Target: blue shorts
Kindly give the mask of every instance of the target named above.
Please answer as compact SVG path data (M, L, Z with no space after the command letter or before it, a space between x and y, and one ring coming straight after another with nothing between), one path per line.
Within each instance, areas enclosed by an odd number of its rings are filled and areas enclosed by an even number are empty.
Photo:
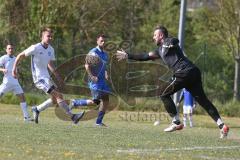
M105 80L100 81L102 80L99 81L95 83L96 82L89 82L89 88L90 88L93 99L102 99L104 96L109 95L109 94L111 91L110 87L108 85L105 81Z

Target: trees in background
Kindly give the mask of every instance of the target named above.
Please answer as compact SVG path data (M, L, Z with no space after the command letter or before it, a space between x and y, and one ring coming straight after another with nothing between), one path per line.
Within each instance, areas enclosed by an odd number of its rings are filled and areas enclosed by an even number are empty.
M214 33L215 31L215 36L210 38L217 41L222 44L223 44L224 47L226 52L233 58L235 65L234 82L233 95L234 99L239 101L240 99L239 84L240 86L240 1L236 0L219 0L221 1L217 1L217 12L214 13L212 17L211 28Z
M13 41L17 46L17 50L21 51L30 45L39 41L39 32L42 27L46 25L51 27L55 30L54 39L54 46L56 50L57 62L58 65L65 61L69 58L81 54L86 54L90 48L95 47L96 35L101 32L106 33L112 45L107 46L108 51L111 55L116 51L123 40L131 42L130 47L126 48L129 52L150 51L155 47L152 41L152 36L153 28L158 24L162 24L168 27L169 31L172 36L177 36L179 19L180 0L157 0L153 1L143 0L108 0L104 1L94 0L71 0L67 1L51 0L7 0L9 1L0 0L0 47L4 48L4 42L8 40ZM185 51L188 57L196 63L204 72L205 77L204 84L208 94L220 93L216 98L225 99L230 99L234 89L234 97L239 100L239 65L240 19L239 2L236 0L220 0L215 7L210 8L204 7L198 8L192 12L187 13L185 36ZM31 78L29 70L29 61L22 64L22 71L21 79L24 86L29 86L28 82ZM126 86L123 75L121 80L118 75L114 75L114 80L119 83L122 87ZM113 66L119 71L128 69L123 65ZM207 54L203 56L204 44L207 46L206 51ZM234 64L235 60L235 74L233 70ZM75 81L80 81L76 75ZM124 89L119 89L124 93ZM231 57L229 53L234 56Z

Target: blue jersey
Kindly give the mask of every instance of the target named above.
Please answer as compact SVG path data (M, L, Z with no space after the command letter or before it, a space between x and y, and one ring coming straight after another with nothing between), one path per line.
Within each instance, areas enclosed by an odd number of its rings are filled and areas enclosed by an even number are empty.
M107 67L108 59L108 55L98 47L96 47L94 48L89 51L89 55L98 57L100 59L99 63L93 66L91 66L91 71L93 75L93 76L97 76L100 81L105 79L105 72Z
M94 47L96 48L91 49L89 53L90 56L96 56L101 60L95 65L91 66L91 71L93 75L98 77L98 81L96 82L92 82L94 81L89 80L89 83L88 83L92 93L92 96L96 99L100 98L101 96L102 95L110 92L110 89L108 85L105 80L105 72L107 68L108 59L108 55L98 47Z
M181 94L181 99L184 98L184 100L183 105L186 106L193 106L194 100L194 99L190 92L189 92L184 88Z

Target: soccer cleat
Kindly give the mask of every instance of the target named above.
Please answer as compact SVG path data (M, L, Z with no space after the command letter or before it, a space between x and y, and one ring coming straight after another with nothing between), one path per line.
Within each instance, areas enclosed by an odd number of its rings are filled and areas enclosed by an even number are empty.
M109 127L103 123L98 123L100 124L96 123L96 126L99 127Z
M38 111L36 106L34 106L32 107L33 119L36 124L38 124L38 119L40 112Z
M173 123L167 128L163 130L166 132L173 132L174 131L183 129L184 125L180 123L179 125L178 125L174 123Z
M85 111L82 112L77 114L75 114L73 115L71 119L72 119L73 123L76 124L78 123L85 113Z
M30 117L24 117L24 122L27 122L25 123L29 122L33 122L34 120Z
M224 128L220 129L220 136L221 140L222 138L226 138L228 134L229 130L229 127L227 125L223 125L223 127Z

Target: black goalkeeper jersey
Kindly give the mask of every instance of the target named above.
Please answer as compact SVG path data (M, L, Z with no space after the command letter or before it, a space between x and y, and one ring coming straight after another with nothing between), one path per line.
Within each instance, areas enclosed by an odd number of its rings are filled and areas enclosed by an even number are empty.
M176 73L183 73L187 72L192 69L196 67L189 59L185 57L179 45L178 46L179 40L176 38L166 38L163 43L163 44L158 47L155 51L161 58L166 65Z

